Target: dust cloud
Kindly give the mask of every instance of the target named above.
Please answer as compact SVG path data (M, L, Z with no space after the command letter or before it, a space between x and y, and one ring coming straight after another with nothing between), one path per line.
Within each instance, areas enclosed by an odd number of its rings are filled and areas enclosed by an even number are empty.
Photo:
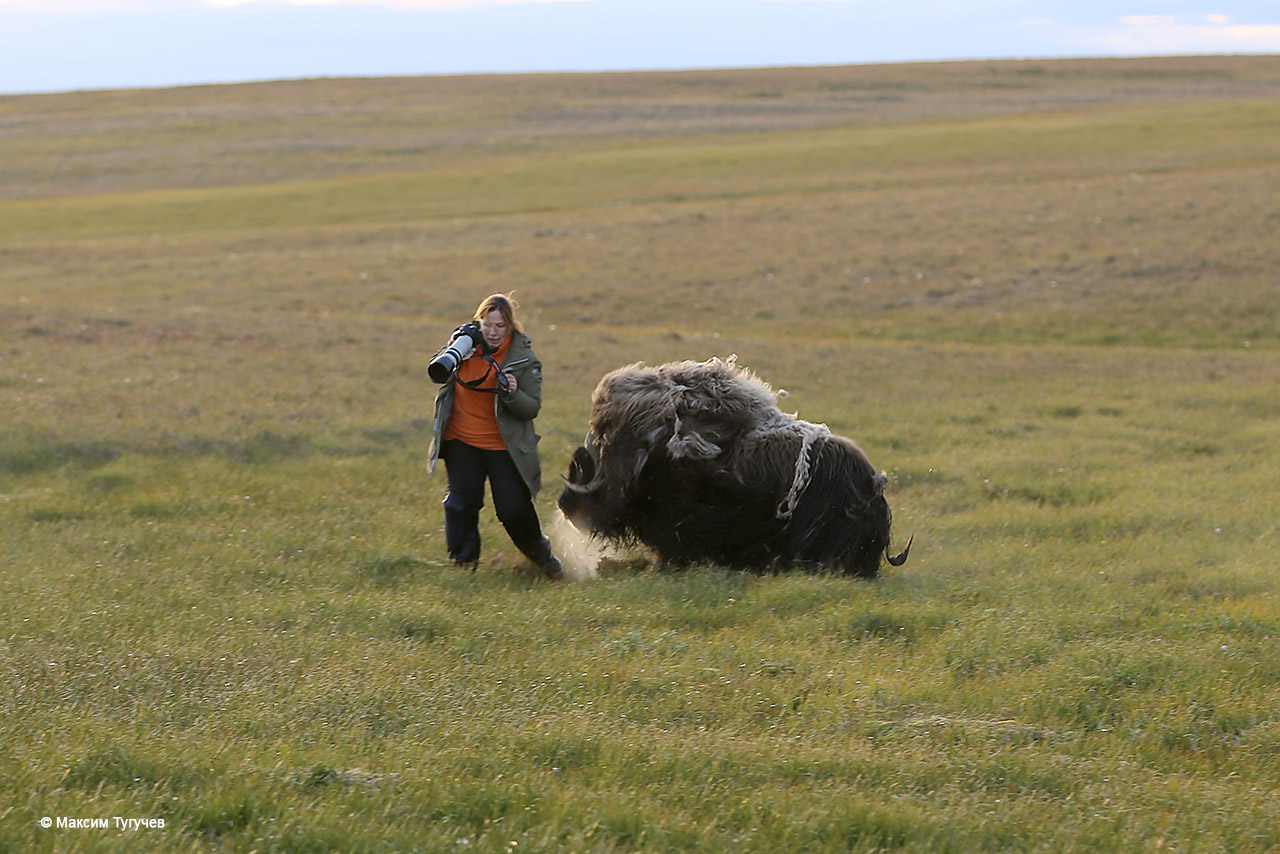
M555 554L561 559L566 578L573 581L584 581L599 578L598 567L602 559L617 557L617 551L604 541L584 533L575 528L562 512L557 511L547 528L547 535L551 540Z

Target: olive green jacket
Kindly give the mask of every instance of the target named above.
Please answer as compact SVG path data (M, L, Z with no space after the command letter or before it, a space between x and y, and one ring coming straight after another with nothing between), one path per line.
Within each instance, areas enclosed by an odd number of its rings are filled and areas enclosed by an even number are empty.
M525 333L514 331L511 346L501 366L513 365L508 372L516 378L517 390L513 395L493 394L498 429L531 495L537 495L541 486L541 471L538 450L539 435L535 432L533 421L540 411L542 378L541 363L532 351L530 338ZM456 377L452 376L440 387L435 404L434 435L429 457L429 471L434 471L454 401Z

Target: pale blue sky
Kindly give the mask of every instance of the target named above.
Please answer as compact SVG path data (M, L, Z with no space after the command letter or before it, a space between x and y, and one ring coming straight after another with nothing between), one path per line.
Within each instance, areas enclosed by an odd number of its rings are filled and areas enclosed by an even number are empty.
M632 70L870 63L923 60L1247 53L1280 53L1280 0L745 0L0 0L0 93L162 86L287 78L546 71Z

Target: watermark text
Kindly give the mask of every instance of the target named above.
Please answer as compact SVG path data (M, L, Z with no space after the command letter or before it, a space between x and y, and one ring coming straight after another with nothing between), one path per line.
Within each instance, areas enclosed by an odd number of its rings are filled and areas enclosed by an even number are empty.
M106 830L115 830L120 832L153 829L164 829L166 825L164 818L128 818L120 817L98 818L84 818L64 816L46 817L40 819L39 823L42 828Z

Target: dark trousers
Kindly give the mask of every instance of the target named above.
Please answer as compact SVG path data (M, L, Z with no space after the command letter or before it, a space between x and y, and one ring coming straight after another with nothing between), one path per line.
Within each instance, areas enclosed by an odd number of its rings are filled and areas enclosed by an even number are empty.
M480 510L484 504L484 482L488 479L497 516L515 545L526 557L541 567L552 557L550 543L542 534L538 517L528 488L507 451L482 450L456 439L443 442L441 454L447 469L448 490L444 500L446 540L449 556L457 564L475 564L480 558L481 544L478 523Z

